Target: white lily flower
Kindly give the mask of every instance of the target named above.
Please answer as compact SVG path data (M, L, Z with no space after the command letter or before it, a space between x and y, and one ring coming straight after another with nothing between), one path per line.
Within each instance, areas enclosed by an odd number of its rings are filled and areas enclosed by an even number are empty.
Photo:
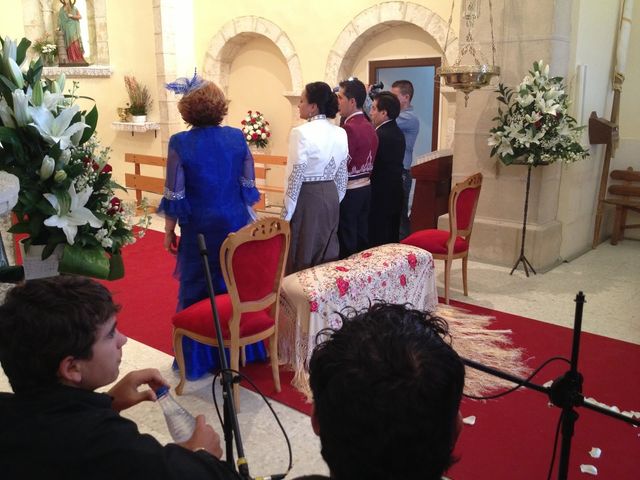
M527 94L523 96L523 95L518 96L517 100L518 104L522 107L526 107L532 103L534 101L534 97L529 93L527 93Z
M3 45L3 55L5 59L12 58L15 60L17 55L17 43L13 40L7 36L4 40Z
M31 122L31 117L29 113L29 106L30 96L20 89L16 89L12 94L14 108L13 113L17 126L25 126Z
M48 110L52 112L57 112L57 108L64 100L64 95L60 93L53 93L49 91L45 91L43 98L43 106Z
M75 134L89 126L80 121L76 123L71 124L72 119L79 110L78 104L65 109L56 117L45 107L28 107L34 122L33 124L38 130L47 143L53 145L59 142L62 150L66 149L72 145L77 145L71 137Z
M4 98L0 98L0 119L5 127L12 128L16 129L16 124L13 117L13 112Z
M18 88L21 89L24 87L24 80L22 72L20 68L16 62L13 58L5 58L6 63L7 62L9 77Z
M68 211L63 212L56 195L48 193L43 194L47 200L56 210L56 214L46 219L43 223L47 226L61 228L65 234L68 244L73 245L77 234L78 227L88 223L91 227L100 228L104 223L96 218L92 212L84 206L87 202L93 192L92 188L87 188L77 194L73 183L69 188L68 192L71 198L71 202Z
M53 173L55 169L55 163L54 159L47 155L43 158L39 174L41 180L45 180L49 178Z

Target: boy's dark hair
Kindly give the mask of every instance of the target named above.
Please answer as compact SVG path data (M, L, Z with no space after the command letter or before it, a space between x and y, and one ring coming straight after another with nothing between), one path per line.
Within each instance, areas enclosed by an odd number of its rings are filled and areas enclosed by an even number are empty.
M408 95L411 102L414 94L414 89L413 85L410 81L406 80L399 80L392 83L392 88L398 88L403 95Z
M15 393L32 389L51 386L58 383L57 373L61 360L70 355L82 359L91 359L97 329L116 313L120 307L113 302L110 292L102 285L86 278L73 276L62 276L48 279L31 280L10 290L0 308L0 362Z
M351 80L345 80L340 82L339 86L343 91L344 95L349 99L355 99L357 108L362 109L367 95L366 88L361 81L357 79Z
M373 99L375 102L377 99L377 107L378 111L386 111L387 115L390 120L395 120L399 116L401 109L400 103L398 99L395 95L388 91L383 91L375 95Z
M323 456L331 471L331 477L340 480L363 478L371 480L413 479L438 480L453 462L452 453L457 435L457 419L464 383L464 366L456 351L442 338L447 335L447 323L438 317L400 305L378 304L349 318L344 316L342 329L319 332L319 336L330 334L329 338L315 348L310 363L310 382L320 434Z
M308 103L317 105L319 114L326 115L327 118L335 118L339 108L337 97L329 85L324 82L313 82L305 85L305 90Z

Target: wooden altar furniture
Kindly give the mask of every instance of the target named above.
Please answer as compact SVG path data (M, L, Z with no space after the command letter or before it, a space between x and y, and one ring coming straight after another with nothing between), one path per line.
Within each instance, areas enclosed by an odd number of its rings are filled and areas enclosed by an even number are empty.
M411 168L411 175L416 181L410 218L411 232L427 229L437 229L438 217L448 212L448 204L451 187L452 169L452 154L448 151L441 151L445 154L438 157L438 152L434 152L433 159L416 165Z
M220 265L229 293L216 295L215 300L225 344L230 350L230 368L237 371L239 367L240 348L268 338L272 373L276 391L280 392L280 380L278 366L278 323L280 289L290 241L289 223L276 217L265 217L228 236L220 250ZM175 390L178 395L182 394L185 381L185 364L182 342L184 336L211 346L218 346L214 325L211 301L207 298L175 314L173 318L173 346L181 380ZM235 404L239 408L239 387L235 382L233 390Z
M319 332L327 328L340 328L342 320L339 313L349 314L354 309L360 311L379 301L397 304L409 304L421 311L434 311L438 303L433 257L430 253L420 248L395 243L382 245L355 254L345 259L318 265L289 275L283 280L279 321L279 351L281 363L292 367L295 373L291 384L310 398L311 394L308 383L308 365Z
M272 207L281 208L282 205L269 203L267 193L277 193L284 194L284 188L267 184L267 172L271 170L273 166L286 166L287 160L286 156L259 154L254 155L256 186L260 193L260 199L254 207L255 211L266 211L267 208Z
M164 169L161 173L160 177L156 177L141 173L141 165L161 167L165 169L167 159L164 157L145 155L130 153L125 153L125 163L134 163L134 173L125 173L125 187L135 189L136 197L136 207L140 208L142 201L142 192L146 192L163 195L165 182L164 175Z
M618 182L610 185L608 189L609 197L604 200L604 203L615 206L615 211L614 224L610 244L615 245L624 238L624 233L625 229L640 228L640 224L627 224L627 213L630 211L640 213L640 171L634 171L631 166L626 170L613 170L610 176L611 180Z
M467 272L467 266L470 241L475 214L482 184L483 175L478 173L455 185L451 192L449 200L449 230L426 229L415 232L405 239L401 243L420 247L430 252L434 259L445 260L445 302L449 305L449 293L451 264L454 259L462 258L462 267L464 295L468 297Z
M614 147L618 139L618 128L617 124L597 116L596 112L592 112L590 117L588 126L589 132L589 140L591 144L605 144L606 147L599 189L592 248L596 248L600 241L600 234L609 173L610 165Z

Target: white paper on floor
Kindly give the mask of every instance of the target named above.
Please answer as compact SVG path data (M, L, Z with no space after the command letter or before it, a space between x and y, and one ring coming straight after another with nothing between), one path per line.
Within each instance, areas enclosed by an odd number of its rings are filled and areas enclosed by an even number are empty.
M472 415L473 416L470 416L463 418L463 423L467 425L474 425L476 421L476 416Z
M584 473L592 475L598 475L598 472L596 467L592 465L581 464L580 467L581 472Z
M594 447L593 446L589 453L592 458L600 458L602 452L600 448Z

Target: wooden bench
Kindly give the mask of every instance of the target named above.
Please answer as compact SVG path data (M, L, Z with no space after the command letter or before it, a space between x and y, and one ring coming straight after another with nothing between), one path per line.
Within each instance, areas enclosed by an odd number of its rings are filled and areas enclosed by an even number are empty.
M163 195L165 182L164 175L164 171L162 178L155 177L141 174L141 165L161 167L166 168L167 157L162 157L129 153L125 153L125 163L134 163L134 173L125 173L125 187L135 189L136 195L136 204L139 209L142 202L142 192L154 193L159 195Z
M166 157L162 157L129 153L125 153L125 163L134 163L134 173L125 173L125 187L135 189L136 195L136 205L140 207L142 200L142 192L154 193L159 195L163 195L165 181L164 177L160 178L148 175L142 174L141 168L143 165L161 167L166 167ZM282 205L270 204L267 197L267 193L277 193L284 194L284 188L266 184L267 172L272 169L272 166L286 166L287 160L287 156L268 155L258 154L254 156L255 171L255 175L257 182L256 187L260 193L260 200L253 208L258 211L265 211L269 207L277 207L282 208Z
M284 194L284 188L266 184L267 172L272 169L272 166L286 166L287 162L287 156L257 154L253 156L256 181L261 181L260 183L256 182L256 187L260 193L260 201L253 207L257 211L266 211L266 208L273 207L282 208L284 205L273 204L269 204L267 194L270 193L277 193Z
M640 224L627 224L627 215L628 211L632 211L640 213L640 171L634 171L631 166L626 170L615 170L611 172L610 178L618 182L610 185L607 192L615 197L605 198L604 202L615 206L615 213L614 224L610 244L615 245L624 238L624 233L625 229L640 228Z

